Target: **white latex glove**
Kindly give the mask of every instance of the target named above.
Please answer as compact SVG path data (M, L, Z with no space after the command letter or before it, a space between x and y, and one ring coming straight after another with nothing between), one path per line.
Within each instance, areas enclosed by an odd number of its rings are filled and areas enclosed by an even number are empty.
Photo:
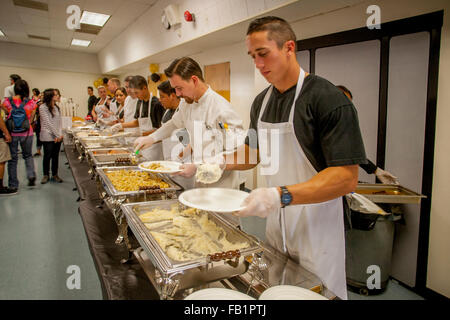
M377 168L375 172L375 174L378 178L383 184L393 184L398 185L399 183L399 181L397 177L386 171L380 168Z
M114 124L111 128L111 132L114 134L117 133L123 129L122 124L120 123L116 123L118 124Z
M177 172L172 175L177 176L181 176L186 178L190 178L194 176L195 175L197 170L197 166L194 164L190 163L188 164L182 164L180 167L181 172Z
M155 142L155 140L150 136L144 136L146 137L141 137L137 138L134 142L135 150L134 150L135 152L139 150L145 149L151 147Z
M260 188L253 190L250 194L244 201L242 205L247 207L239 212L234 213L234 215L243 217L248 216L257 216L263 218L265 218L271 214L276 213L281 207L281 202L280 195L276 187L271 188Z

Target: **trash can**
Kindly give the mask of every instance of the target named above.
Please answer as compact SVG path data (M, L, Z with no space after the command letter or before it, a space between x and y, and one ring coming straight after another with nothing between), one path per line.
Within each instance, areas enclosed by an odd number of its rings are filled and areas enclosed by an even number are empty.
M388 282L391 269L391 260L394 237L394 223L392 214L386 212L374 203L363 196L356 194L351 194L346 196L348 205L349 203L351 227L345 232L346 244L346 269L347 285L349 290L364 295L369 295L382 293L386 288Z

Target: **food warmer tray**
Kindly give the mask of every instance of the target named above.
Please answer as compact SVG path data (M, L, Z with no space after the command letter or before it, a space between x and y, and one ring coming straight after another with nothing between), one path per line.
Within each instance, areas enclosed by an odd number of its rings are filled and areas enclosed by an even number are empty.
M80 141L80 142L84 150L97 149L112 147L119 147L122 145L117 139L113 138L103 138L100 136L98 137L85 137L77 139Z
M409 203L416 204L420 204L422 198L426 198L426 196L419 194L400 185L377 184L373 184L359 183L355 191L355 192L362 195L372 201L376 203L386 203L405 204Z
M146 253L152 263L154 269L149 272L154 276L150 279L158 291L162 299L172 298L178 291L203 285L212 282L232 277L247 272L252 261L256 261L253 257L261 254L263 250L256 238L234 227L228 222L215 213L211 212L205 212L211 220L226 231L227 239L232 242L241 241L245 241L250 244L248 248L240 250L240 254L229 259L214 259L214 253L194 260L180 262L169 258L151 234L139 217L142 214L155 208L166 209L170 209L172 205L177 204L182 209L186 208L176 200L168 200L164 201L157 201L136 203L122 204L121 208L134 235Z
M115 165L124 166L132 165L132 150L128 148L120 147L121 148L115 147L117 148L111 148L91 149L87 150L88 157L87 158L92 168L94 167L117 166ZM125 163L121 165L115 160L120 160L122 159L128 159L131 164L127 164ZM107 154L111 151L119 151L122 153L112 154ZM134 166L137 164L135 162Z
M143 171L137 166L117 166L113 167L99 167L95 169L96 173L97 173L95 177L99 194L102 201L108 208L112 214L118 227L118 236L116 240L116 244L120 244L124 241L129 249L131 250L131 246L128 237L128 225L121 207L122 203L132 203L173 199L177 197L176 193L184 189L164 174L148 173L154 176L161 179L169 184L169 188L157 190L139 190L123 192L117 190L105 173L111 171L124 169L128 170Z
M138 194L143 194L147 192L145 190L123 191L118 191L114 186L106 174L107 171L112 171L125 170L138 171L145 172L137 166L116 166L114 167L105 167L97 168L97 173L102 183L104 188L108 195L113 197L130 196ZM182 190L182 187L177 184L171 179L167 175L158 173L153 173L147 172L156 178L159 178L169 184L169 188L161 189L167 192L180 191Z

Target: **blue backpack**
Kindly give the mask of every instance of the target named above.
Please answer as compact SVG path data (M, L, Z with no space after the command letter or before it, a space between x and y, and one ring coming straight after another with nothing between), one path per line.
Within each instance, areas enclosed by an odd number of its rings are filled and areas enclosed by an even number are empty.
M21 133L26 132L30 129L30 124L25 110L25 106L30 99L25 98L18 108L10 96L9 99L12 109L6 123L8 130L12 133Z

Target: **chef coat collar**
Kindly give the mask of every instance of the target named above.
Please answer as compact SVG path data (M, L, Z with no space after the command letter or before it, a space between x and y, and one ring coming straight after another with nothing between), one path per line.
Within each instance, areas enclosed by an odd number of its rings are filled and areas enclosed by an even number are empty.
M206 99L206 96L210 94L211 94L212 89L211 89L209 85L208 84L208 88L198 101L197 103L199 104L203 103Z

